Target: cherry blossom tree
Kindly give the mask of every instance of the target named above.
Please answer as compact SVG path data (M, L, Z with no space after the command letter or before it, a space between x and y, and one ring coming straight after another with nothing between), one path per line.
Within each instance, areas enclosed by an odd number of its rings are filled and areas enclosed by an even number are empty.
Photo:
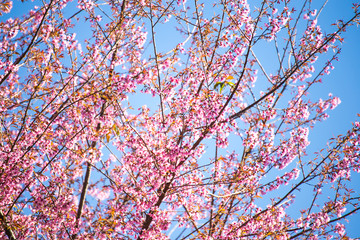
M312 1L270 0L255 1L237 0L97 0L50 0L16 3L23 15L14 15L15 4L7 0L0 3L1 18L0 29L0 116L1 120L0 161L0 239L289 239L348 238L343 220L359 211L359 194L348 187L359 168L360 122L354 120L353 127L314 152L309 151L309 134L314 125L328 118L329 111L340 103L340 99L330 94L325 100L308 93L314 86L325 84L334 62L338 60L343 33L356 27L359 19L359 4L353 3L352 15L333 23L332 32L325 32L317 22L326 9L326 3L315 6Z

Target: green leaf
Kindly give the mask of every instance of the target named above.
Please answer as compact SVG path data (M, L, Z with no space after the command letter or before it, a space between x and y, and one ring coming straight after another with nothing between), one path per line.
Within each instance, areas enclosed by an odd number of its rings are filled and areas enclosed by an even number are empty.
M220 87L219 89L219 93L221 93L224 87L227 85L231 87L233 87L235 84L233 82L225 81L223 82L218 82L214 85L214 89L217 89L215 88Z

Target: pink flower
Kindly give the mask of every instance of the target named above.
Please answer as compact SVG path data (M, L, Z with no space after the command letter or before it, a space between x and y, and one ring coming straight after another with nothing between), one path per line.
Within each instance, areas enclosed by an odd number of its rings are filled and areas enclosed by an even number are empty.
M335 232L339 234L340 236L344 236L346 232L345 231L345 226L343 224L339 223L337 223L335 227Z
M340 98L336 97L333 97L331 100L330 104L331 104L330 110L331 109L335 109L341 102ZM331 97L330 93L329 96Z

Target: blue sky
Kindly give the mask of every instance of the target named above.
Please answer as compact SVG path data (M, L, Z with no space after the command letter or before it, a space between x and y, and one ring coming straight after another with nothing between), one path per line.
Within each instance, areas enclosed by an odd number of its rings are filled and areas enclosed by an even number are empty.
M356 116L360 111L360 81L358 73L360 66L360 29L353 25L347 32L342 35L345 39L342 45L342 51L339 57L339 61L333 64L335 68L330 74L324 78L324 84L319 85L309 92L316 98L326 98L329 92L341 98L342 103L334 110L329 112L330 118L323 122L317 124L310 134L311 145L309 147L309 151L316 151L326 146L327 140L340 134L345 134L347 130L351 128L351 122L360 119ZM351 1L344 1L330 0L319 18L319 23L322 28L328 32L335 28L327 25L332 22L336 19L341 18L345 20L351 17ZM360 228L356 226L360 219L360 213L349 218L350 222L346 226L350 237L360 237ZM163 45L162 47L165 51L172 48L176 44L172 44L172 39L176 39L176 35L170 34L168 30L166 33L159 32L158 39ZM23 15L23 8L20 2L15 2L13 10L10 15L3 15L1 19L11 16L19 16ZM354 176L353 184L355 189L359 190L360 179L359 175ZM139 105L148 101L147 97L139 100ZM176 41L181 43L181 40Z

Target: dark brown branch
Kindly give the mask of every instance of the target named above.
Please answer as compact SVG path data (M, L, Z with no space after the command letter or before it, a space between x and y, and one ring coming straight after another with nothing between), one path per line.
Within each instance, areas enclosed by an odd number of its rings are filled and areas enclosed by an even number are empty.
M79 221L80 217L81 219L82 212L86 197L87 190L89 185L90 175L91 177L92 164L89 162L87 162L87 165L86 172L82 188L79 204L76 216L76 227L78 227ZM99 115L100 119L103 116L106 108L106 102L104 102L102 106L101 111ZM96 144L96 141L92 141L90 148L92 149L95 148ZM98 123L96 129L96 132L100 131L101 125L102 124ZM75 234L71 237L74 239L76 239L77 235Z
M12 240L16 240L16 239L11 229L8 225L6 221L6 217L3 214L1 210L0 213L0 217L1 223L6 235L7 235L8 239Z
M76 227L78 227L79 221L81 217L83 207L85 202L86 194L88 187L90 177L91 173L92 165L89 161L87 164L87 168L84 181L83 184L80 200L76 217ZM119 24L120 27L124 19L124 14L126 6L126 0L124 0L121 7L121 14ZM99 115L100 118L104 115L106 107L106 99L102 106L101 111ZM117 50L116 48L112 55L111 64L116 58L116 54ZM111 81L111 79L113 75L113 69L111 68L109 72L109 78ZM99 131L101 127L101 123L98 123L96 129L97 133ZM91 148L94 148L96 145L96 141L92 141ZM73 234L71 238L76 239L77 235L78 234Z

